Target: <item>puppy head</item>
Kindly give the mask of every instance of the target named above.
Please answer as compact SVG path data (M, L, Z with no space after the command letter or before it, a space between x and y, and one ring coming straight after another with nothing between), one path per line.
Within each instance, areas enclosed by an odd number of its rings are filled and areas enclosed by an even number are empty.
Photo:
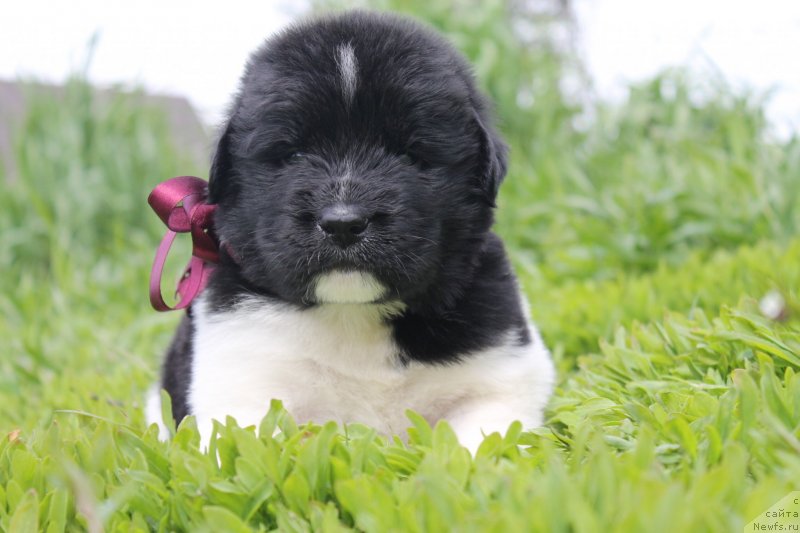
M492 222L492 207L506 168L506 148L490 124L485 102L476 89L468 65L452 47L430 30L398 17L360 12L352 12L299 25L271 39L251 57L211 166L210 200L219 204L216 218L217 234L236 251L242 275L248 283L294 303L401 301L410 306L447 306L458 298L472 275L476 258Z

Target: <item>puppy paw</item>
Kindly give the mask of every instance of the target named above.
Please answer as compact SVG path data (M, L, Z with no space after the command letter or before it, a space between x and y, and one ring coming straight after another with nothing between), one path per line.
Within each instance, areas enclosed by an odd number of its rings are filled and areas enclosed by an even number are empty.
M170 435L169 430L163 420L162 412L161 389L159 386L155 385L148 390L146 398L145 415L147 426L154 424L158 426L159 432L158 436L160 440L165 441L169 439Z
M468 449L474 456L485 437L495 432L504 433L512 422L520 418L511 413L506 405L498 403L488 403L463 408L447 419L457 436L461 445Z

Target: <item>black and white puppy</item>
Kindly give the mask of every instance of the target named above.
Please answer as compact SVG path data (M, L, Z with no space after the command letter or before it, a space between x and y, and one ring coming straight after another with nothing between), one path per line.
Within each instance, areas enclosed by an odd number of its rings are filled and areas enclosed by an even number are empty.
M387 434L402 434L408 424L404 411L412 408L432 423L446 418L465 445L474 450L487 433L504 430L516 419L528 427L539 425L555 376L547 349L527 315L526 306L499 238L490 231L497 191L506 170L506 148L493 127L486 100L478 93L468 64L443 38L412 21L384 14L351 12L299 24L271 39L251 56L222 134L210 173L210 201L218 204L214 229L226 247L208 286L182 322L167 355L161 386L171 394L175 420L194 414L204 438L210 435L212 420L232 415L240 425L258 424L273 398L281 399L298 422L363 422ZM150 418L158 419L159 408L153 402Z

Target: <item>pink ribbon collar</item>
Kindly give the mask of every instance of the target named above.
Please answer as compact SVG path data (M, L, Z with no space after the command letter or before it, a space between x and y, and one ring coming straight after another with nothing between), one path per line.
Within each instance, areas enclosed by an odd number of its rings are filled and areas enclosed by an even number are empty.
M213 232L213 215L217 205L207 204L207 184L204 180L191 176L183 176L170 179L158 185L148 197L148 203L164 223L168 229L157 250L151 272L149 288L150 302L157 311L166 311L186 308L205 286L214 267L219 260L219 243ZM178 303L172 308L164 302L161 290L161 280L165 261L177 233L191 233L193 246L191 258L177 288Z

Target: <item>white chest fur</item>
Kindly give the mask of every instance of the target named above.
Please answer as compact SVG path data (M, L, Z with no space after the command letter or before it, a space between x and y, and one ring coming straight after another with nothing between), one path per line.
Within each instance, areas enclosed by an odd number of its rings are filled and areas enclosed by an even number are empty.
M404 410L414 409L431 422L447 418L465 445L474 449L481 440L481 432L503 431L513 420L520 420L528 427L541 424L543 410L552 388L554 371L547 351L533 326L531 345L519 346L510 339L500 345L465 357L461 363L446 365L400 364L390 330L380 319L387 309L373 304L327 304L303 311L254 299L242 303L230 312L210 314L202 298L193 307L195 334L189 406L205 439L209 435L213 419L223 420L230 414L243 426L257 424L266 413L272 398L280 399L299 423L332 421L365 423L387 434L403 434L408 424Z

